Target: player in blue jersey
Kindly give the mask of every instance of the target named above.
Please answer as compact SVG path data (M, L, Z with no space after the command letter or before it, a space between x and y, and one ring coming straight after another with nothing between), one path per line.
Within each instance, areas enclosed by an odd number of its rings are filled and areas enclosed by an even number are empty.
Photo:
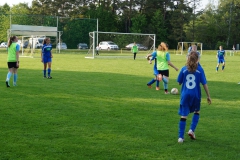
M181 85L182 85L181 94L180 105L179 110L179 114L181 117L179 123L179 129L178 142L181 143L184 141L184 136L186 124L186 121L188 114L194 112L192 119L191 125L189 130L188 133L191 139L195 139L195 134L194 132L197 126L199 119L201 99L201 91L200 84L202 84L205 91L207 95L207 100L209 104L211 104L211 100L207 84L207 82L203 68L198 64L198 54L193 51L189 54L188 59L186 65L181 70L178 76L177 82Z
M8 46L7 51L8 51L7 62L9 71L8 72L6 80L6 86L10 88L9 81L13 73L13 86L16 86L17 78L17 71L19 67L19 55L20 45L16 42L18 42L18 38L16 36L12 36L12 38L11 36L8 42Z
M200 56L201 56L200 52L197 51L197 46L196 45L192 45L190 48L190 50L188 50L188 52L187 56L193 51L197 53L200 61Z
M44 66L43 72L44 78L52 79L51 74L51 68L52 58L53 58L51 50L52 50L52 45L50 43L50 38L46 37L43 42L43 45L41 55L41 62L43 62ZM46 76L46 71L48 65L48 76Z
M187 61L188 59L189 54L193 51L197 53L198 55L198 63L200 66L200 59L201 55L200 52L197 51L197 46L196 45L192 45L190 50L188 52L187 57Z
M159 81L157 77L158 73L157 66L157 60L155 57L154 62L153 73L155 76L155 78L154 78L150 81L147 83L147 85L149 88L153 88L152 87L151 85L156 82L156 90L160 90L159 85Z
M220 46L218 51L217 52L216 58L218 59L217 63L216 72L218 72L219 64L222 63L222 72L224 70L225 66L225 58L224 60L225 54L225 49L224 51L222 46Z
M161 42L158 47L157 51L154 51L151 55L150 53L147 57L148 61L150 56L151 57L153 58L148 62L151 63L151 60L157 58L157 62L158 78L159 81L163 80L163 82L165 94L169 94L168 90L169 76L169 65L175 69L177 72L178 70L178 68L173 65L170 60L170 55L168 51L168 45L166 43L162 42Z
M192 50L192 45L190 45L188 49L188 55Z

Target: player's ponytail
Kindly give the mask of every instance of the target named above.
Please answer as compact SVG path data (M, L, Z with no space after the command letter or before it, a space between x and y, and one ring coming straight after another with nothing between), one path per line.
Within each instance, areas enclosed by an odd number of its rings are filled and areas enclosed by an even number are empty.
M198 56L197 52L193 51L188 55L187 65L186 63L186 65L189 72L195 72L198 66Z
M9 48L14 41L15 41L16 37L17 36L14 36L10 37L10 38L8 42L8 46Z

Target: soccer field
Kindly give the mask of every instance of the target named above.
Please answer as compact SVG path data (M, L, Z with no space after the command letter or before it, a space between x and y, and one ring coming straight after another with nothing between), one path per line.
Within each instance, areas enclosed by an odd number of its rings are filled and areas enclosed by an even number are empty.
M204 51L200 62L205 71L212 102L211 106L207 104L205 93L202 89L202 102L199 123L196 130L196 140L190 140L186 133L184 144L178 144L178 124L179 120L178 109L180 95L165 95L161 81L159 91L155 91L155 83L150 90L146 85L153 77L153 65L148 64L145 53L137 54L137 59L133 60L132 54L123 54L117 53L109 58L100 52L100 56L93 59L85 59L86 54L74 52L63 52L59 54L53 53L52 74L53 79L44 79L42 73L43 65L38 58L20 58L20 68L18 74L18 86L13 88L11 79L10 88L6 88L5 81L7 73L6 52L0 52L0 92L1 96L0 115L0 159L14 159L35 160L42 159L57 160L61 159L82 160L104 160L108 159L119 160L135 159L139 160L176 159L214 159L219 160L240 159L240 124L240 97L240 85L236 84L240 81L239 71L240 55L226 56L226 66L224 72L220 70L217 74L215 70L217 62L215 55ZM186 56L171 54L171 62L180 69L186 63ZM174 88L181 89L176 80L178 73L170 67L170 76L169 89ZM186 131L189 130L192 114L188 117Z

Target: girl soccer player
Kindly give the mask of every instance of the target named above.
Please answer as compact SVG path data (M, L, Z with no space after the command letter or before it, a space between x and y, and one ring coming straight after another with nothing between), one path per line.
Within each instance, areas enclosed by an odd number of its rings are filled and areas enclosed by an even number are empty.
M201 98L201 92L200 83L202 84L205 91L207 95L207 100L209 104L211 104L211 100L204 71L202 67L199 65L198 60L199 60L198 55L195 51L193 51L189 54L186 66L183 67L180 72L177 80L180 86L182 83L181 95L179 113L180 117L181 116L179 124L179 129L178 142L181 143L184 141L184 136L186 124L186 121L188 114L194 112L192 119L192 121L188 134L189 135L191 139L195 139L195 134L194 132L198 123L199 119L200 108Z
M155 81L156 83L156 90L160 90L159 85L159 81L157 77L158 73L157 66L157 60L155 57L154 62L153 72L155 76L155 78L154 78L149 82L147 84L148 87L151 88L153 87L151 86Z
M134 55L134 61L136 59L136 55L138 51L138 47L134 41L134 45L133 45L131 50Z
M50 77L51 72L51 68L52 58L53 58L51 50L52 50L52 45L50 43L50 38L46 37L43 42L43 45L41 55L41 62L43 62L44 66L43 72L44 78L52 79L51 75ZM48 65L48 78L46 75L46 69Z
M218 57L217 67L216 68L216 72L218 72L219 64L222 63L223 64L222 67L222 72L224 70L225 66L225 58L224 60L225 54L225 49L224 51L222 46L220 46L216 56L217 59Z
M147 58L149 61L149 57L152 56L152 59L157 58L157 62L158 78L159 81L163 80L164 86L164 88L165 94L169 94L168 90L168 86L169 78L168 80L169 74L169 69L168 65L169 65L175 69L177 72L178 70L178 68L177 68L171 63L170 58L170 54L168 52L168 47L166 43L162 42L159 45L157 51L155 51L151 54L148 55ZM151 60L148 62L151 63Z
M19 67L19 53L20 47L18 43L17 45L18 39L16 36L12 36L12 38L11 36L8 42L8 55L7 59L8 65L8 69L9 69L6 80L6 86L9 87L10 87L9 82L10 79L12 74L14 74L13 81L13 86L16 86L17 78L17 71Z

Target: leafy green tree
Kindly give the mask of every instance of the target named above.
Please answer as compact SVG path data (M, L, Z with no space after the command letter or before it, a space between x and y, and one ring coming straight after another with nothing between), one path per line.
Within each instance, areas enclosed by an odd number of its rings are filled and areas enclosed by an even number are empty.
M156 10L156 13L155 11L153 18L152 16L151 23L149 25L149 33L157 34L156 35L156 44L158 44L163 41L166 42L167 42L167 32L165 24L164 25L163 15L161 11L162 10Z
M136 15L131 19L132 25L130 28L130 31L133 33L142 33L144 32L147 25L147 23L146 16L143 14L138 14Z
M7 4L2 5L4 6L0 6L0 13L1 11L0 18L0 42L4 42L2 41L6 42L7 40L7 31L9 28L10 27L9 22L9 17L8 15L10 11L10 6Z

